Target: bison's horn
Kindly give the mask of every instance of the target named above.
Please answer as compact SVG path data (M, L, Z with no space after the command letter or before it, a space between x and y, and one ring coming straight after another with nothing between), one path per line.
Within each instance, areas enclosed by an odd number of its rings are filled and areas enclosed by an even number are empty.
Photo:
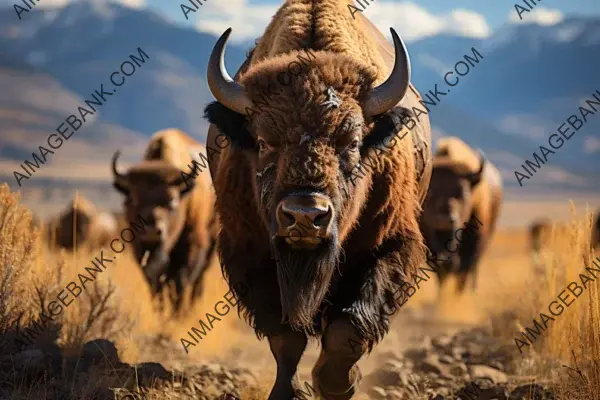
M127 179L125 175L121 174L118 170L117 165L117 161L120 155L120 151L116 151L112 158L112 168L114 183L115 188L123 193L127 193Z
M233 80L227 72L224 61L224 51L228 39L232 29L228 28L218 40L213 49L210 56L207 72L207 80L210 91L217 100L228 108L238 113L243 114L246 112L246 108L252 108L252 103L246 95L243 86Z
M372 89L370 94L364 105L364 114L367 116L372 116L384 113L394 107L404 96L409 86L411 74L411 68L410 59L405 45L393 28L390 29L394 43L395 53L395 61L393 69L387 80L377 87Z
M483 171L485 167L486 162L486 158L481 150L478 150L478 156L480 164L479 170L478 171L474 173L469 173L464 177L470 181L474 187L481 179Z

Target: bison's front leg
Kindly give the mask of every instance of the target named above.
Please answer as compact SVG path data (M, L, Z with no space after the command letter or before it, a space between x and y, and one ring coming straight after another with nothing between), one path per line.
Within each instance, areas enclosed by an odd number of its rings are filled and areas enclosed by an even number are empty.
M362 376L356 363L368 349L365 341L360 339L348 316L343 315L328 323L322 339L322 349L319 358L312 371L313 381L320 396L327 400L343 400L350 399L356 391Z
M290 329L278 334L269 336L268 338L271 350L277 364L277 375L275 383L269 396L268 400L288 400L294 398L296 385L295 378L298 364L305 349L307 342L307 338L304 333L293 331Z

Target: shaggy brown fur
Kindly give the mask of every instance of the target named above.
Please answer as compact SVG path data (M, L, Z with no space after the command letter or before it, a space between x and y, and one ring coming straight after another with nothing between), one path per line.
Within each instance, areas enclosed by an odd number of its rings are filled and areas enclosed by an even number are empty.
M430 174L430 165L418 180L412 134L399 139L389 121L409 113L421 98L412 86L398 106L377 118L365 118L361 107L370 89L387 78L393 65L393 50L381 34L362 15L355 21L351 18L346 1L290 0L282 6L236 77L255 103L274 86L280 93L269 98L269 105L251 119L227 109L219 103L208 105L206 112L209 121L231 140L231 145L209 160L217 197L217 209L223 226L218 240L224 273L235 291L235 283L242 282L249 290L240 298L240 310L259 336L267 335L279 367L277 383L269 399L290 394L285 382L303 351L307 336L323 335L324 352L314 371L318 375L345 373L366 350L371 349L389 330L389 316L383 310L406 296L397 286L425 260L423 240L418 225L420 202L426 192ZM335 216L335 231L331 240L320 249L306 252L291 251L272 237L275 208L286 195L301 190L319 191L332 200ZM277 79L279 73L305 53L302 48L310 49L315 56L306 72L285 87ZM324 111L319 105L325 101L327 87L333 87L341 101L340 108ZM428 117L422 117L414 130L429 146L430 130ZM321 394L347 390L344 399L354 391L341 384L319 389ZM372 168L365 168L359 176L351 168L368 157L372 160ZM211 124L207 143L216 149L217 128ZM360 342L354 354L347 354L347 337ZM355 137L360 138L360 151L345 150ZM266 150L258 157L257 140L265 141ZM332 357L344 353L345 363L334 364ZM402 137L407 130L404 126L398 136Z
M116 220L112 215L104 213L99 213L93 203L79 193L77 200L77 205L75 198L69 205L61 215L52 220L47 224L46 239L50 245L54 245L68 249L72 249L75 247L88 246L93 249L108 245L117 233L116 224Z
M489 160L484 160L485 166L480 175L481 161L476 153L458 137L440 139L433 161L433 172L430 187L424 205L424 210L421 219L421 228L428 246L434 257L450 263L450 269L459 274L459 290L463 289L468 277L472 278L472 288L475 289L477 268L479 261L490 242L495 229L502 201L502 181L498 171ZM464 229L465 225L475 229ZM445 269L448 265L439 265ZM438 257L444 254L448 257Z
M194 294L198 293L200 283L214 249L216 234L216 222L214 218L214 197L208 173L201 174L195 179L185 179L181 172L189 172L189 166L192 162L191 152L204 153L204 147L181 131L172 128L155 133L148 144L142 162L130 168L126 175L126 187L120 187L119 183L115 181L115 187L126 195L125 208L126 219L131 223L142 218L151 225L150 236L136 236L134 243L137 260L141 260L148 250L150 255L148 265L144 270L155 291L160 292L159 276L163 273L167 275L167 281L175 281L177 292L176 306L180 305L183 288L187 282L192 285Z

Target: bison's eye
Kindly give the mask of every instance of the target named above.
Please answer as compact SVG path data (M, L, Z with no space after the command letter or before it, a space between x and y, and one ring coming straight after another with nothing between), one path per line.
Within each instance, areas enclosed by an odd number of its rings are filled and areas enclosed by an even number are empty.
M360 141L358 139L354 139L349 145L347 149L349 150L347 151L355 151L359 150L360 145Z
M270 148L269 147L263 139L258 139L257 142L258 149L261 153L266 151Z

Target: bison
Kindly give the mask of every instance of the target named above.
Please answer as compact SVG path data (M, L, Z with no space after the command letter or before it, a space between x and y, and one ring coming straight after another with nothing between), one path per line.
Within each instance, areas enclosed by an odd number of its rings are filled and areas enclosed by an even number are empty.
M216 223L214 216L214 196L208 174L201 174L196 180L185 176L189 164L196 165L194 153L204 152L204 147L181 131L174 129L168 129L154 133L146 149L142 161L124 173L118 172L117 163L120 152L115 153L112 160L112 167L114 178L114 188L125 196L124 211L126 220L130 223L141 218L146 222L147 226L144 232L134 238L133 245L136 258L144 269L144 273L154 294L160 293L163 287L161 276L169 283L174 282L176 290L174 305L176 310L180 310L184 289L187 285L192 285L192 299L200 294L201 279L215 251Z
M207 138L208 160L217 198L216 205L221 224L218 246L223 272L239 302L239 311L260 338L267 338L277 365L277 375L269 400L290 399L294 394L296 369L309 337L321 337L322 351L313 369L313 381L319 394L326 399L349 399L355 393L361 375L356 362L387 334L395 302L405 301L408 296L400 287L425 259L425 248L417 220L431 175L430 128L428 114L415 115L414 110L422 99L410 82L410 61L404 44L392 28L393 48L371 22L359 14L354 21L344 0L314 1L288 0L279 10L233 80L224 66L224 49L232 28L220 37L213 49L207 70L208 84L217 101L206 106L205 115L211 124ZM311 60L302 67L299 58L308 56Z
M596 248L600 247L600 209L596 212L595 217L593 221L592 232L591 241L592 249L596 249Z
M437 150L433 158L433 170L429 190L423 206L423 213L421 219L421 228L427 245L440 272L440 285L448 273L456 274L458 278L458 290L462 293L469 277L471 278L471 288L475 290L478 262L489 244L497 222L502 201L502 180L498 171L481 153L477 154L459 138L449 137L439 140Z
M548 235L552 228L552 221L546 218L540 218L542 219L537 219L531 223L529 230L529 237L530 247L531 251L535 254L539 254L544 245L546 245L548 240Z
M69 205L62 214L48 223L46 231L47 239L49 243L62 248L71 249L85 245L91 248L97 248L108 245L111 239L117 235L117 222L112 214L102 212L98 212L93 203L83 196L80 193Z

